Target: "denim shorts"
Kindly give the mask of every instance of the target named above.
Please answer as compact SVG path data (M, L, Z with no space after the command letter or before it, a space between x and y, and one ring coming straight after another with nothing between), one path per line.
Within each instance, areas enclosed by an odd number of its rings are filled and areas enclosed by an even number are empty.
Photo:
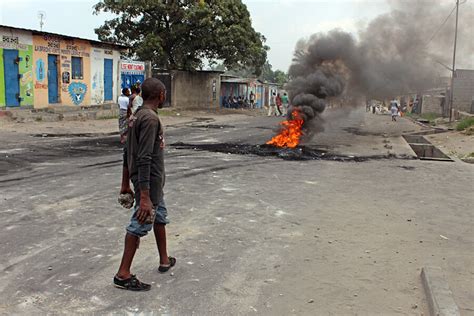
M131 218L130 224L127 226L126 231L131 234L138 237L142 237L146 236L149 231L151 231L153 224L139 224L137 217L137 213L139 209L139 204L135 203L133 210L133 214ZM159 203L155 208L155 215L154 224L161 224L165 225L169 223L167 216L168 215L167 210L164 200L165 199L161 199Z

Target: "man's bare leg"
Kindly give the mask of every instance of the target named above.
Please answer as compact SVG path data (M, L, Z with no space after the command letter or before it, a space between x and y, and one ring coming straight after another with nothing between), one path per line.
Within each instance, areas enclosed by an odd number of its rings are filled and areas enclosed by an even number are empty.
M131 277L131 271L130 273L131 266L136 250L139 246L140 238L131 234L127 233L125 237L125 243L124 250L121 263L119 269L117 273L117 277L123 280Z
M166 225L160 224L155 223L154 226L154 233L157 246L160 258L160 265L165 265L165 266L170 264L167 251L166 229Z

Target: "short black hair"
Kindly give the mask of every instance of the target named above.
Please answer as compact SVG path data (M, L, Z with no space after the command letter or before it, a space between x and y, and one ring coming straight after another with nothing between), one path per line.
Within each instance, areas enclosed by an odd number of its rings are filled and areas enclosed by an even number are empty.
M141 84L142 90L142 96L143 100L154 99L158 97L159 97L160 93L166 91L165 85L158 79L156 78L148 78Z
M124 94L125 95L129 89L130 88L125 87L127 88L123 88L122 90L122 94Z

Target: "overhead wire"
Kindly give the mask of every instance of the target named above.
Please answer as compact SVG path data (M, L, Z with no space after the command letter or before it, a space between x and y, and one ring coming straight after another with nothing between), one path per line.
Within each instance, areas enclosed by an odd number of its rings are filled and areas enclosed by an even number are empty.
M448 16L446 18L443 22L436 30L430 38L426 44L427 45L431 42L441 29L443 27L454 12L457 6L458 5L455 5ZM468 0L466 0L462 3L464 3Z

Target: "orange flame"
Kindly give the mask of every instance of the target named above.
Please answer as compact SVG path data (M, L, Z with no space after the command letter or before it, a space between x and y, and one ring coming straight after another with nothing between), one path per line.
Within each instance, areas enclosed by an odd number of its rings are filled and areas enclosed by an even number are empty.
M305 121L301 117L300 113L296 109L292 113L292 117L290 120L286 120L280 123L282 128L279 134L275 136L269 141L265 144L281 147L293 148L297 146L303 133L302 132L302 127Z

